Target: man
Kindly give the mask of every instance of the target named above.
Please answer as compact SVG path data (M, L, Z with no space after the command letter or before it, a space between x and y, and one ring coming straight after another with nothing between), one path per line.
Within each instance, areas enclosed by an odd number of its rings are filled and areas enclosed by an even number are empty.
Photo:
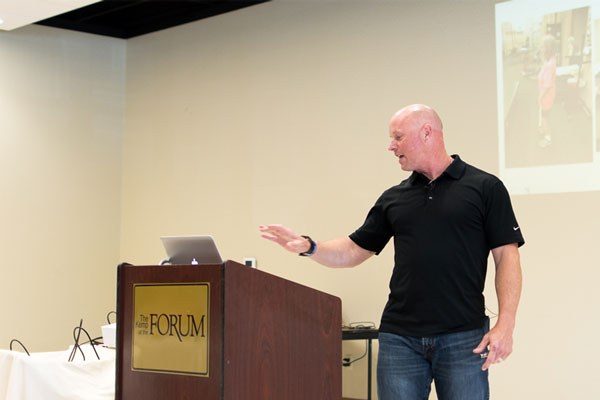
M299 236L288 228L278 225L260 226L262 236L279 244L290 252L309 256L318 263L331 267L353 267L378 254L393 236L395 249L395 265L390 283L390 295L382 316L379 339L378 392L380 400L412 400L428 398L433 379L439 400L476 400L489 398L488 369L492 364L500 363L511 354L516 313L521 291L521 272L518 247L525 242L515 218L507 191L499 179L463 162L458 155L449 156L444 146L442 122L434 109L418 104L405 107L392 117L389 127L391 142L388 149L397 157L402 169L413 172L409 178L384 192L369 212L364 224L349 236L317 243L307 236ZM498 319L490 331L483 295L488 256L491 250L496 267L496 289L499 307Z

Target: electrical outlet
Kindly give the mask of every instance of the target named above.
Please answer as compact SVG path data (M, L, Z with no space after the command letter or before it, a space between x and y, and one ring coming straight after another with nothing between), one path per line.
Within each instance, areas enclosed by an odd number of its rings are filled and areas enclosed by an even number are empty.
M353 358L349 355L345 355L342 359L342 365L343 367L348 369L352 369L353 364L349 363L352 359Z
M244 265L245 265L252 268L257 268L257 263L256 258L251 257L249 258L244 258Z

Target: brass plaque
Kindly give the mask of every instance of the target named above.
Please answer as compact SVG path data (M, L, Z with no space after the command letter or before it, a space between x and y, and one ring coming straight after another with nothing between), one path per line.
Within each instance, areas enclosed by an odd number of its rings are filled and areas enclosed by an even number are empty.
M132 345L132 370L139 371L192 375L209 377L209 311L210 287L209 283L170 283L168 284L134 284L134 305Z

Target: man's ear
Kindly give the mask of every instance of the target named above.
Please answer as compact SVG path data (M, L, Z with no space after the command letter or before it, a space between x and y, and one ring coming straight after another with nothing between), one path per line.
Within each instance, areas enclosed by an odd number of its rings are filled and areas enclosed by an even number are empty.
M426 123L426 124L423 125L423 129L421 131L421 138L424 142L428 141L431 137L432 133L432 129L431 125Z

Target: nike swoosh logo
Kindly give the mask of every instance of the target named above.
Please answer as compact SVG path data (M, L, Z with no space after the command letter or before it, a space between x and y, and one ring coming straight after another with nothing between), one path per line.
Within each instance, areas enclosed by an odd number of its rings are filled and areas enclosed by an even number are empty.
M520 229L520 227L513 227L513 230L516 231Z

